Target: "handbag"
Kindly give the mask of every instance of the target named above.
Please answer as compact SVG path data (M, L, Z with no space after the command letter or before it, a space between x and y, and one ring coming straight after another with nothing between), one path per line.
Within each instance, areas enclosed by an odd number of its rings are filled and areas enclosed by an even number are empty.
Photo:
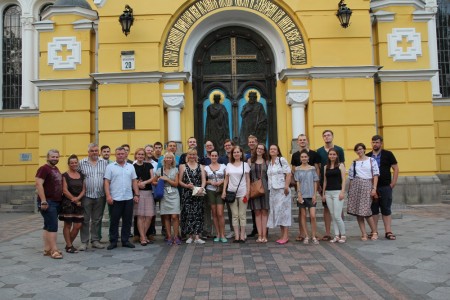
M201 187L197 186L194 186L192 193L192 196L197 197L201 197L206 195L205 189ZM191 181L189 176L187 172L187 169L185 169L185 172L188 179L191 184L192 184L192 181Z
M222 184L216 187L216 192L218 193L222 193L223 191L223 182ZM216 183L218 180L217 181L216 171L215 171L211 169L211 171L212 171L215 178Z
M243 172L240 179L239 183L235 192L229 191L227 190L226 192L225 199L223 199L224 202L229 204L234 203L234 202L236 198L237 192L239 188L241 182L244 175L244 162L242 162L243 168Z
M164 196L164 190L165 184L164 180L160 179L159 179L155 188L154 193L154 199L157 200L161 200Z
M262 196L265 194L265 190L262 181L262 168L261 166L260 178L252 182L250 186L250 199L257 198Z

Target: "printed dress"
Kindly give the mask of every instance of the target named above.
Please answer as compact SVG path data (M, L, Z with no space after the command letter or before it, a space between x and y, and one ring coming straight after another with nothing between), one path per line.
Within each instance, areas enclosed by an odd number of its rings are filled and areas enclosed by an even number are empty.
M202 233L203 227L203 218L204 208L203 204L204 200L204 196L196 197L198 196L192 196L192 190L187 188L182 188L181 205L181 229L183 234L188 235L197 235ZM201 168L199 163L196 169L191 169L187 163L185 166L185 171L183 174L182 181L187 184L191 183L195 186L201 186Z

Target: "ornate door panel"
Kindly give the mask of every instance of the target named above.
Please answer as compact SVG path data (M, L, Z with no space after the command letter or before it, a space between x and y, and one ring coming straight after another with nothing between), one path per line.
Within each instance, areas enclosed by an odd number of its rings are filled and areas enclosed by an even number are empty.
M210 33L200 44L194 56L193 86L194 90L195 116L195 134L201 147L207 139L212 140L219 151L223 155L223 139L232 138L236 144L242 146L247 151L247 138L249 134L257 136L258 140L267 143L276 143L276 127L275 90L276 78L273 63L273 55L266 41L257 34L249 29L241 27L226 27ZM257 100L255 101L249 100L249 96ZM223 124L227 119L229 124Z

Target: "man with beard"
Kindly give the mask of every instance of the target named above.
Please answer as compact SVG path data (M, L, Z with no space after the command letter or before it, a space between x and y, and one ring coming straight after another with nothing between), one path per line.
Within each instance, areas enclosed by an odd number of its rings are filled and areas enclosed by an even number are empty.
M39 168L36 174L35 181L38 197L38 206L41 214L44 220L43 234L44 248L44 256L49 256L54 259L60 259L63 257L57 246L58 216L61 200L62 202L62 191L63 187L62 180L62 176L59 170L56 166L59 161L59 151L55 149L50 149L47 154L47 163Z
M385 229L385 238L389 240L395 240L396 236L392 233L391 224L392 219L391 216L392 192L397 182L399 172L399 168L394 154L390 151L383 149L383 138L379 135L374 135L372 138L372 152L368 153L367 156L372 157L376 160L380 171L380 174L378 178L377 191L379 195L378 201L372 201L372 208L373 218L375 225L375 229L377 229L378 220L380 211L381 211L383 221ZM391 179L391 167L393 171L393 175Z

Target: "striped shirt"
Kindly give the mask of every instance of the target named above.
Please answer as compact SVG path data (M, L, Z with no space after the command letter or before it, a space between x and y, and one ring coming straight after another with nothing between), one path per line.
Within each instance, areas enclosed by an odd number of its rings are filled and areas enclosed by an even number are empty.
M86 188L86 192L85 196L89 198L96 199L105 196L104 187L104 182L103 180L106 168L108 164L108 161L101 158L100 157L95 165L89 162L89 158L85 158L80 161L79 166L79 171L85 176Z

